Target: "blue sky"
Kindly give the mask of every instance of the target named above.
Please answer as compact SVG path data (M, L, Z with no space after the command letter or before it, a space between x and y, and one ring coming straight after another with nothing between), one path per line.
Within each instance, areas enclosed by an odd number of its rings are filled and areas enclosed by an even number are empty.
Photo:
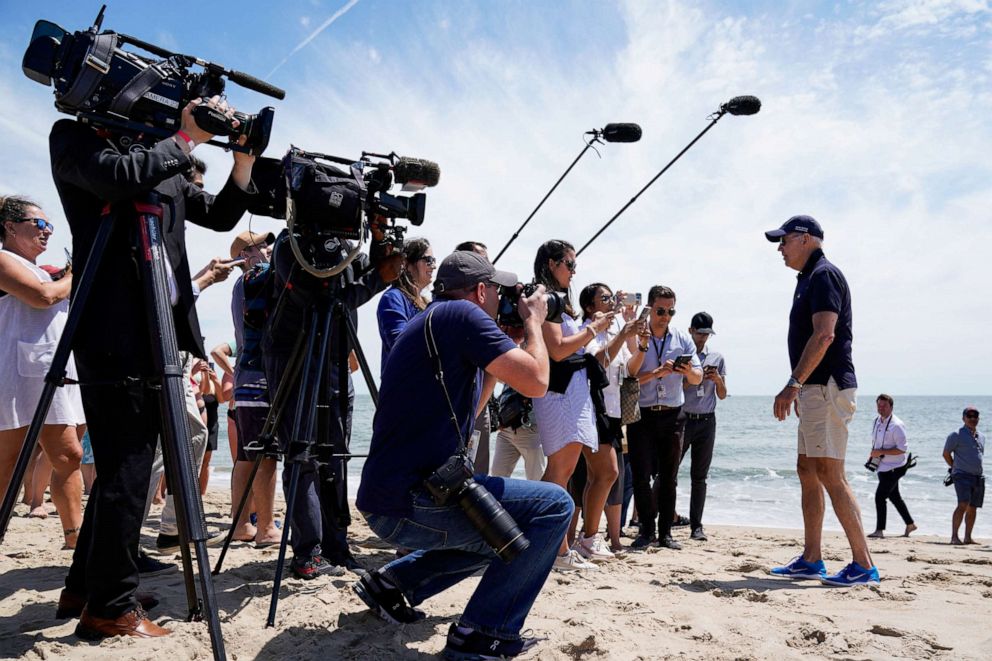
M862 391L901 394L988 394L991 363L988 248L992 233L992 119L992 10L985 0L895 0L883 2L412 2L335 0L319 2L168 3L117 2L108 7L105 27L266 78L288 91L284 102L229 86L231 102L250 112L270 103L278 109L268 156L279 156L289 144L349 157L368 150L431 158L442 165L441 185L429 192L427 222L410 234L428 236L440 257L462 239L478 239L498 250L582 147L582 132L614 121L639 122L645 137L635 145L613 144L585 157L499 263L528 280L536 245L551 237L582 244L702 128L708 114L733 95L754 93L765 105L755 117L726 117L580 258L576 285L603 280L614 287L645 292L654 283L668 284L678 292L678 324L686 326L693 311L708 310L717 321L713 347L726 355L732 393L775 393L789 373L784 341L794 276L760 234L799 212L816 216L826 229L826 253L846 272L854 294L855 359ZM23 77L19 62L35 19L46 18L73 30L89 26L99 5L77 2L3 3L0 16L8 37L0 46L0 176L0 193L26 193L40 200L59 227L49 259L58 262L68 237L48 170L47 131L56 118L50 91ZM198 308L210 344L228 338L230 282L206 291ZM232 238L193 228L188 245L194 266L227 252ZM360 311L360 336L377 375L379 350L373 302ZM208 189L220 189L229 167L229 155L203 146L196 151L209 163ZM278 221L246 217L238 228L279 229ZM347 6L347 11L298 50L324 22Z

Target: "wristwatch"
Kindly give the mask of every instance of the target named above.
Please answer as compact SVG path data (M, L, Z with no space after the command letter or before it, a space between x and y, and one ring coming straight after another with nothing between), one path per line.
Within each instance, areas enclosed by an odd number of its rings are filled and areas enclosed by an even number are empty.
M790 375L789 379L785 387L789 388L793 388L798 390L802 388L803 384L793 376Z

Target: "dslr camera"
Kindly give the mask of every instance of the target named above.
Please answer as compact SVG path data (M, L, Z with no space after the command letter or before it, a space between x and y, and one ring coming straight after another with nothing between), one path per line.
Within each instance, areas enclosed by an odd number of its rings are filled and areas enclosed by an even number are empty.
M224 94L225 78L242 86L278 99L284 99L284 91L249 75L192 56L177 54L139 39L111 31L101 32L105 4L90 29L71 33L48 20L37 21L22 63L22 70L28 78L46 86L53 85L56 109L95 126L167 137L180 128L182 111L191 100ZM231 143L209 142L214 145L260 155L270 139L274 109L267 106L255 115L236 112L231 119L204 104L193 110L197 125L212 134L230 136ZM130 45L163 59L143 56L123 50L124 45ZM248 137L243 147L236 144L242 135ZM195 65L203 69L197 74L190 70Z
M444 506L454 501L462 508L469 520L485 541L505 563L511 562L515 557L528 548L530 544L511 516L485 487L474 480L474 467L470 459L463 452L450 457L446 463L432 473L423 484L437 506Z
M502 287L499 303L497 318L498 324L510 327L523 327L523 322L519 313L519 301L521 297L529 297L536 291L537 285L532 283L526 284L519 283L512 287ZM565 295L559 292L546 292L545 297L548 309L546 320L555 323L562 323L562 318L566 305Z

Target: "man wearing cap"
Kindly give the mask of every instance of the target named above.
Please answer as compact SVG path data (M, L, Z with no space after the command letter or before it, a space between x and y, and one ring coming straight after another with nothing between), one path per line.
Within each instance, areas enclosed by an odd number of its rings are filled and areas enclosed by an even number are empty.
M469 439L477 411L497 378L527 397L543 397L549 382L549 359L540 327L548 312L543 288L518 302L526 348L519 348L495 323L501 287L516 287L517 275L497 270L483 256L462 250L445 257L435 276L434 303L411 321L396 342L384 374L370 448L356 502L374 533L392 544L418 550L362 577L354 589L368 606L393 623L410 623L425 616L413 607L482 570L482 578L459 619L449 628L446 652L462 658L504 658L518 656L537 641L520 635L524 622L549 573L573 512L571 498L555 484L477 475L475 481L487 489L519 526L530 545L507 564L491 549L455 501L439 507L424 486L424 481L458 452L461 444ZM429 339L436 346L443 380L439 379L428 348Z
M247 230L237 235L230 248L231 261L244 260L237 264L245 274L236 280L232 291L231 312L238 352L234 370L234 410L237 429L237 453L232 471L232 517L246 489L256 454L245 450L245 445L257 440L269 411L269 395L262 362L261 341L265 319L266 297L259 295L269 274L268 266L275 237L272 232L258 233ZM274 523L275 473L278 460L267 455L260 463L252 487L254 510L257 516L257 525L250 524L248 511L243 512L241 520L232 523L235 527L234 540L254 541L256 548L263 548L279 541L280 534Z
M850 290L842 272L826 258L822 250L823 230L816 220L806 214L790 217L780 228L765 233L767 240L778 244L786 266L799 272L790 315L788 346L792 371L783 390L775 397L773 411L776 418L784 421L793 407L799 419L797 470L801 484L805 539L804 552L787 565L771 569L773 575L799 579L819 579L825 584L839 586L879 582L879 574L871 559L861 520L860 509L845 476L844 467L849 425L856 408L856 377L851 353L853 334ZM837 574L828 576L822 558L821 544L824 509L824 488L829 494L834 511L845 532L853 553L853 561Z
M688 331L694 343L703 372L703 381L696 386L684 381L684 402L682 410L686 417L682 449L682 461L691 448L691 480L690 519L691 539L706 542L707 538L702 526L702 516L705 504L708 473L713 454L716 426L715 409L718 401L727 397L725 361L721 354L707 349L706 344L710 336L715 334L712 316L705 312L699 312L693 316Z
M985 436L977 430L980 414L974 406L967 406L962 413L963 425L960 429L947 437L943 452L943 458L949 467L950 477L953 481L958 503L952 515L952 544L976 544L972 537L972 533L977 515L977 509L983 506L985 483L983 472L983 458L985 447ZM959 537L958 532L963 518L965 525L965 534L963 542Z

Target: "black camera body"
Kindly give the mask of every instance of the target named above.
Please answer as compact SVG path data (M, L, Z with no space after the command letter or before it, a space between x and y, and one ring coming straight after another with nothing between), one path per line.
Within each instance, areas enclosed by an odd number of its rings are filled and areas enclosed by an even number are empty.
M280 99L284 97L283 91L252 77L191 56L172 53L155 45L112 31L100 32L105 6L90 29L70 33L52 22L41 20L37 22L22 62L22 69L27 77L41 84L54 86L56 108L92 124L113 129L145 132L163 137L170 135L180 128L182 109L194 99L223 95L226 78L246 87ZM266 106L256 116L238 112L231 118L204 106L193 110L197 125L213 134L229 136L236 143L241 136L247 137L245 146L235 148L259 155L267 148L275 109ZM158 60L122 50L127 43L163 58ZM201 74L189 71L194 64L203 67Z
M519 313L519 301L521 297L529 297L536 291L537 285L533 283L526 284L519 283L514 287L502 287L497 317L497 323L510 327L520 327L524 324ZM562 316L566 307L565 295L559 292L547 292L545 296L548 310L546 320L555 323L562 323Z
M452 456L423 482L436 505L443 506L456 502L485 541L504 562L508 563L531 545L511 516L485 487L474 480L474 466L466 455L460 453Z
M867 462L863 465L867 470L871 472L876 472L881 462L885 455L879 455L881 456L873 457L869 458Z

